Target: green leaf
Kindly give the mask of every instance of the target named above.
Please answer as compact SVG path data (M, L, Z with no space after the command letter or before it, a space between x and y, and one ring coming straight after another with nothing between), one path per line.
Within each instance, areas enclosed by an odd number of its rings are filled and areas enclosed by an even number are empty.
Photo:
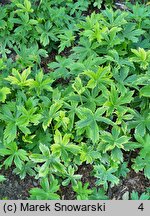
M41 188L33 188L29 191L30 195L30 200L56 200L60 199L60 196L56 193L59 189L58 180L51 176L51 178L50 179L46 178L42 178L41 183L40 181Z
M149 85L142 87L140 90L140 95L146 97L150 97L150 85Z
M35 89L35 90L37 93L39 97L43 92L44 94L44 90L48 91L52 91L52 89L51 85L53 81L53 79L52 78L48 76L44 76L44 74L42 70L38 71L40 72L35 76L35 81L33 81L32 85L30 87L31 89Z
M56 102L53 104L51 106L48 113L44 114L46 115L44 120L42 126L45 132L46 130L51 123L52 119L55 118L55 117L62 106L62 101L58 101L60 102Z
M63 32L65 33L58 36L60 39L60 43L58 53L62 52L66 47L70 47L71 46L73 41L74 41L75 37L73 34L73 31L71 30L66 30Z
M144 174L149 180L150 178L150 165L148 164L147 164L144 169Z
M150 50L146 51L142 48L138 47L140 48L137 50L135 49L131 49L131 51L136 55L132 57L131 60L131 61L139 63L141 69L147 70L146 69L148 68L150 61Z
M80 95L85 91L85 87L83 87L82 81L79 76L75 79L75 80L72 86L75 91Z
M7 95L11 93L10 89L6 87L2 87L0 90L0 100L3 104L5 102L6 98Z
M6 180L5 176L4 175L0 175L0 183Z
M150 195L146 193L142 193L140 197L138 194L138 192L134 191L132 191L131 196L131 200L149 200L150 196Z
M43 156L48 157L50 156L50 151L48 147L46 145L40 144L39 147L40 151L42 152Z
M111 153L112 160L115 162L123 162L123 155L122 151L118 148L114 148Z
M134 23L127 23L123 32L124 37L128 39L129 41L130 39L133 43L137 43L139 40L139 36L141 36L145 31L140 29L136 29L136 24Z
M89 196L92 192L92 190L88 189L89 183L85 183L82 187L82 182L80 181L76 184L78 185L73 186L73 190L77 193L77 200L88 200L89 198Z
M97 185L103 185L103 186L106 191L108 188L108 182L111 182L112 187L113 185L117 185L119 183L119 179L113 174L116 172L117 168L109 167L111 168L107 169L102 165L96 165L95 164L94 169L96 173L94 176L99 179L96 182Z
M12 85L16 85L20 87L24 87L29 86L32 84L33 80L34 79L28 79L28 75L29 76L31 72L31 68L30 67L26 69L21 73L23 74L18 73L20 72L14 68L12 70L12 75L14 76L9 76L6 78L4 78L12 84Z
M14 159L14 161L15 165L20 169L22 168L23 162L24 161L28 161L27 153L26 151L22 149L18 149L18 147L16 143L17 142L12 142L8 144L7 144L5 148L4 149L0 149L0 155L9 155L9 157L7 157L7 158L4 162L5 167L7 168L11 166Z
M80 180L82 176L82 175L77 174L73 174L75 173L75 169L73 167L69 166L68 168L68 172L65 173L65 176L66 178L62 183L63 186L67 186L71 181L72 186L78 185L77 184L77 180Z
M64 166L60 161L57 155L51 153L48 147L42 144L40 144L40 152L41 150L42 154L31 154L30 157L31 160L36 163L42 163L44 164L39 167L38 168L38 173L39 177L46 177L49 172L51 173L52 171L52 173L56 171L62 173L64 173Z
M46 161L46 159L43 155L39 154L33 154L29 156L31 157L30 158L33 162L37 163L41 163Z
M15 122L11 122L9 123L8 123L5 129L4 134L4 139L6 139L8 143L13 142L11 141L15 141L14 140L17 136L17 126L13 123Z
M109 199L107 195L105 194L105 190L101 188L96 189L98 188L94 188L92 193L89 198L91 200L108 200Z
M16 155L14 159L14 162L17 168L18 167L20 169L21 169L23 164L18 155Z
M96 159L100 159L101 158L101 154L96 150L96 152L93 148L93 146L87 146L87 144L83 143L81 145L80 158L81 162L84 162L92 164Z
M59 130L56 130L56 132L54 136L54 141L56 142L52 145L51 146L52 153L53 153L59 157L61 157L64 162L65 162L69 161L69 157L70 153L74 154L75 155L79 153L80 149L80 147L79 146L74 144L71 142L70 141L71 134L65 134L62 138L62 135Z

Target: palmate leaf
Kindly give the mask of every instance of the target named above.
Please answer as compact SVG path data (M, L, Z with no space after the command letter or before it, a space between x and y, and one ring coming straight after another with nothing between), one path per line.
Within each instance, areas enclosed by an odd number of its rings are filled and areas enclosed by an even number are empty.
M31 68L26 69L21 73L23 74L18 73L20 72L14 68L13 67L12 74L14 76L9 76L6 78L4 78L12 84L12 85L16 85L20 87L24 87L29 86L32 84L33 80L34 79L28 79L28 75L29 76L31 72Z
M62 163L60 163L60 159L54 154L51 153L49 148L46 146L42 144L40 144L39 147L42 154L36 154L38 153L32 154L31 153L30 158L33 162L38 163L43 163L43 165L39 167L38 168L38 173L39 177L46 177L48 173L56 171L62 173L64 173L65 169Z
M124 94L122 91L120 95L119 96L119 91L113 83L111 86L111 91L109 93L109 99L104 105L104 107L107 107L107 115L110 116L114 111L118 111L116 112L119 116L119 112L120 113L124 112L124 115L127 111L128 113L128 110L126 106L128 104L133 100L133 97L132 97L134 93L134 91L131 91L127 92L127 90Z
M44 113L44 117L42 126L45 132L46 130L51 123L52 119L54 119L58 113L58 112L62 106L63 105L62 101L58 101L57 103L57 101L53 104L52 104L48 112Z
M149 17L149 7L145 7L145 5L139 4L138 1L135 5L129 4L129 6L132 10L132 13L129 14L130 19L132 19L136 20L137 23L141 23L141 21L147 17Z
M74 193L75 191L77 195L77 200L88 200L89 199L89 195L92 194L92 190L87 188L89 187L89 183L85 183L82 187L82 182L80 181L78 181L77 185L73 186Z
M31 12L32 14L33 10L31 7L31 2L28 0L24 0L24 3L22 4L17 1L14 1L15 5L20 9L18 9L14 12L29 12L27 13Z
M78 103L82 101L82 104L83 102L85 108L89 108L93 113L96 109L96 107L102 106L107 100L103 95L104 94L101 94L99 89L97 87L93 89L89 89L85 88L85 91L80 95L82 96L80 96L76 94L69 94L71 95L66 98L68 98L70 102L75 103L78 105Z
M123 28L116 27L112 27L109 31L107 28L107 30L104 34L103 32L103 37L104 39L101 43L101 45L105 45L108 46L108 49L112 48L116 45L121 44L122 40L120 37L118 37L117 33L121 31L122 29Z
M69 153L72 153L74 155L78 154L80 150L80 147L77 145L76 145L71 142L70 141L71 134L67 134L67 132L63 137L59 130L56 130L54 137L54 141L56 142L52 145L51 146L52 153L58 156L59 157L61 157L64 162L67 161L65 162L69 161Z
M49 69L53 69L54 71L54 73L53 74L55 79L58 78L63 77L67 77L70 71L70 68L71 66L74 62L72 58L71 57L67 58L66 57L62 57L58 55L57 57L56 55L56 61L54 62L49 63L48 66Z
M19 128L19 126L27 126L30 124L28 123L33 123L35 125L39 124L39 122L42 117L42 115L38 113L36 113L37 111L37 107L30 107L30 109L28 110L23 106L18 106L18 112L19 110L21 114L19 118L18 118L16 122Z
M103 18L102 14L93 12L91 15L86 17L85 20L87 21L79 21L81 22L77 25L80 29L89 30L87 29L92 29L93 27L97 22L98 21L102 19ZM82 35L82 32L81 33Z
M100 160L101 156L101 155L98 150L96 152L93 147L94 146L88 146L87 144L83 143L81 143L81 145L80 158L81 162L86 162L87 165L88 163L91 164L97 159L99 158Z
M12 103L11 102L9 107L9 105L3 105L1 108L0 119L5 122L6 127L5 125L4 136L4 140L8 143L12 142L17 136L17 127L16 123L17 115L15 112L13 112L10 106L11 106L15 105Z
M93 4L93 6L98 8L99 9L100 9L103 1L101 0L95 0Z
M134 116L134 118L130 121L128 121L127 125L129 129L130 129L134 128L135 130L135 134L138 134L142 136L143 137L146 133L147 130L150 131L150 116L149 109L145 109L147 110L140 111L142 112L140 113L135 110L131 110L131 112Z
M52 21L51 23L48 19L48 21L46 21L44 25L40 23L39 22L37 26L36 24L36 29L40 36L40 40L41 44L43 44L44 47L49 44L50 40L55 41L57 41L58 40L56 36L56 31L58 30L57 28L53 28Z
M102 117L103 114L106 110L106 108L102 107L103 108L98 108L94 114L90 109L81 107L77 109L77 116L82 120L77 121L76 123L76 127L77 131L81 129L85 129L86 131L87 137L91 139L94 144L99 141L99 131L100 129L97 123L98 122L102 122L108 124L113 125L113 122L109 119L105 117Z
M94 176L99 179L96 181L96 185L103 185L105 190L109 189L108 188L108 182L112 182L111 183L112 186L116 184L116 186L119 182L119 180L114 174L117 170L117 168L109 167L111 168L107 169L102 165L96 165L95 164L94 169L96 173Z
M74 75L78 75L84 71L87 70L93 70L93 71L97 70L97 68L101 65L106 62L106 59L103 57L96 57L95 59L94 55L90 55L92 56L88 56L85 60L82 61L80 58L78 61L74 62L74 64L70 66L70 74Z
M72 7L71 8L70 15L72 15L78 11L82 12L80 11L86 11L88 7L88 5L91 3L89 1L79 0L81 1L74 2Z
M59 111L59 113L57 117L56 116L55 121L57 121L57 122L54 127L54 129L57 129L61 127L62 126L64 130L68 130L68 127L70 120L66 115L66 112L64 111Z
M93 113L95 111L97 106L98 106L98 107L103 105L106 101L106 98L102 95L104 94L100 94L100 92L98 88L96 86L96 88L89 90L90 89L86 89L82 95L82 100L84 104L85 107L91 109Z
M120 57L118 52L114 49L108 51L108 55L105 56L105 60L109 63L112 64L113 61L114 63L117 68L118 69L119 69L126 66L134 68L134 64L130 61L128 60L130 59L123 57L125 58Z
M119 127L115 126L114 126L111 131L111 133L104 131L101 132L101 140L103 144L102 147L103 151L105 152L113 150L116 146L119 149L124 149L124 144L128 143L128 142L130 138L131 137L124 136L126 135L121 136L121 131ZM116 149L115 151L117 151ZM115 155L115 152L114 153ZM117 152L116 153L117 155Z
M142 147L139 153L139 157L138 155L134 160L133 158L134 164L132 166L135 171L137 172L141 170L144 170L144 174L149 180L150 178L150 144L149 146L150 140L150 135L148 134L147 134L143 137L138 134L136 134L135 137L137 141L141 144L142 144Z
M43 94L45 89L47 91L52 91L52 89L51 84L53 83L53 79L49 76L45 77L47 76L44 76L44 74L42 70L40 71L39 71L37 75L35 77L35 81L33 81L32 86L31 84L30 89L35 89L35 90L39 97L40 95L41 97L42 92Z
M89 198L91 200L108 200L109 198L106 194L105 190L102 188L96 189L98 188L93 188L93 191Z
M23 161L28 161L27 153L26 151L22 149L18 149L18 147L16 143L17 142L12 142L8 144L7 144L5 148L0 149L0 155L4 156L8 156L6 160L4 162L5 167L7 168L11 166L13 161L17 168L21 169L23 165Z
M65 48L66 47L70 47L71 46L73 41L74 41L75 37L73 34L73 31L68 29L63 32L65 34L61 34L57 37L60 38L60 43L58 53L62 52Z
M48 55L47 56L47 51L43 49L40 49L38 44L36 43L32 43L32 46L28 46L23 43L21 43L18 48L15 45L14 49L17 54L17 62L21 64L23 68L26 67L33 66L35 62L36 63L40 64L41 61L41 57L47 57Z
M87 58L87 57L92 56L95 58L98 57L98 56L95 50L98 45L97 45L94 43L89 42L89 40L84 38L81 38L79 44L79 46L74 47L72 50L74 53L70 56L74 59L79 59L81 62Z
M90 78L88 82L87 87L92 88L92 89L96 87L97 86L98 86L100 90L101 89L103 90L102 86L110 85L112 82L111 78L112 76L112 72L111 74L110 67L108 66L104 67L99 67L97 71L96 72L88 70L83 72L83 74ZM107 91L106 87L105 88Z
M122 165L121 163L117 172L117 176L122 177L124 177L125 178L130 171L129 167L128 169L127 166L128 168L128 163L127 162L123 162Z
M115 27L121 26L126 24L127 22L125 18L127 17L127 13L125 12L123 12L119 10L113 11L113 10L111 7L110 9L108 8L101 13L104 15L104 19L102 19L102 23L106 26L110 28L110 27L114 27L117 26Z
M48 178L42 178L41 183L40 181L41 188L33 188L29 191L30 195L30 200L56 200L60 199L60 196L56 193L59 189L58 180L53 178L51 175L50 181Z
M63 186L67 186L71 181L72 186L78 185L77 184L77 180L80 180L82 176L83 175L75 174L75 169L70 165L68 168L68 172L65 173L65 176L66 178L62 183Z
M12 102L2 106L1 114L0 115L0 119L4 121L6 125L6 127L4 131L4 138L8 143L13 141L17 136L20 129L25 135L27 135L31 133L29 128L30 124L31 123L35 125L39 124L39 122L41 118L42 117L40 113L37 112L37 106L36 108L37 102L38 101L33 98L27 99L23 93L19 92L17 96L18 100L18 102ZM20 99L21 100L24 99L26 100L26 106L20 105L17 106L17 103L20 103ZM25 106L28 108L27 110L25 107Z
M113 72L113 76L117 82L116 85L119 91L119 92L123 92L125 93L129 90L125 87L128 86L130 86L134 84L135 80L137 80L137 76L136 74L130 75L129 76L129 72L130 68L127 66L123 66L125 67L122 67L119 71L118 68L114 68Z
M69 131L72 131L74 125L75 115L77 110L78 102L75 101L70 98L69 100L69 98L68 94L66 99L68 102L69 103L65 102L64 101L64 106L67 111L69 119L70 120L68 126Z
M133 191L132 190L131 196L131 200L149 200L150 199L150 195L147 193L142 193L140 197L138 193L139 192Z
M93 143L97 142L99 139L99 131L98 126L95 120L94 119L94 115L91 110L90 110L87 108L80 108L80 109L78 108L77 114L79 117L79 119L81 115L81 121L80 119L77 123L76 121L76 129L79 130L83 128L85 128L87 132L88 137L93 141Z
M82 34L89 39L89 43L90 42L96 41L101 44L102 40L104 39L103 35L107 32L108 28L104 26L103 26L99 23L97 21L91 30L89 29L90 30L85 30Z
M27 163L23 163L23 165L21 169L20 170L17 166L13 171L14 173L18 175L19 175L20 179L24 179L28 173L29 176L35 176L36 174L35 169L34 171L35 165L32 161L28 161Z
M150 159L149 161L150 156L149 155L144 158L142 156L138 156L134 161L134 165L133 163L132 167L134 170L134 171L138 173L138 172L143 170L144 172L145 178L146 176L149 180L150 178L150 167L149 163L150 165Z
M150 50L146 51L142 48L138 47L140 48L138 50L134 49L131 49L131 51L135 54L133 55L135 56L131 57L131 61L139 63L141 69L142 69L146 70L148 67L150 63Z
M146 31L139 29L138 30L135 23L130 23L130 22L126 24L124 30L122 31L123 33L123 37L133 42L133 43L137 43L138 42L140 37L138 36L144 35L142 34Z

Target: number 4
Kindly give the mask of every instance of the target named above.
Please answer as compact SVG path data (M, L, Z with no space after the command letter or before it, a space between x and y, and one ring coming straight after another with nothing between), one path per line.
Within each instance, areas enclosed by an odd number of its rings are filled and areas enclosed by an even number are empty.
M143 211L144 209L143 203L141 203L138 208L139 210Z

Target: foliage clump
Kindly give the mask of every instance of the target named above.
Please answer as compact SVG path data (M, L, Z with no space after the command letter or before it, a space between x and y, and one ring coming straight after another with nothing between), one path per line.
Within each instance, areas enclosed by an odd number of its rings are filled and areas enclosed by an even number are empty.
M40 180L40 188L34 188L30 190L30 199L61 199L61 187L71 186L77 199L108 199L107 193L110 188L119 183L122 177L126 177L127 173L132 169L136 172L142 171L147 179L150 179L150 44L150 5L126 3L124 11L113 7L110 1L87 1L83 0L77 1L70 0L66 1L60 0L31 1L27 0L13 0L10 4L0 7L0 132L0 146L1 166L7 168L13 166L15 173L23 179L28 175ZM95 186L90 188L89 182L82 184L82 176L79 172L79 166L91 164L93 168L91 175L95 180ZM137 156L131 159L132 165L130 166L125 156L134 151L137 152ZM45 57L48 62L46 66L49 72L47 74L42 66ZM69 84L62 84L59 80L69 79ZM133 192L131 196L134 200L139 195ZM89 14L85 15L89 8L93 11ZM55 52L55 60L50 58ZM1 182L5 179L2 175Z

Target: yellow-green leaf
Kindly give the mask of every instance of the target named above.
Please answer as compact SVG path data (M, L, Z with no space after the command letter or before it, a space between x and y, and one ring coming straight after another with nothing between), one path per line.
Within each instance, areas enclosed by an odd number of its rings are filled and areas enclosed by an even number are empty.
M6 99L7 94L10 94L11 93L9 88L5 87L4 87L0 89L0 102L4 103Z

